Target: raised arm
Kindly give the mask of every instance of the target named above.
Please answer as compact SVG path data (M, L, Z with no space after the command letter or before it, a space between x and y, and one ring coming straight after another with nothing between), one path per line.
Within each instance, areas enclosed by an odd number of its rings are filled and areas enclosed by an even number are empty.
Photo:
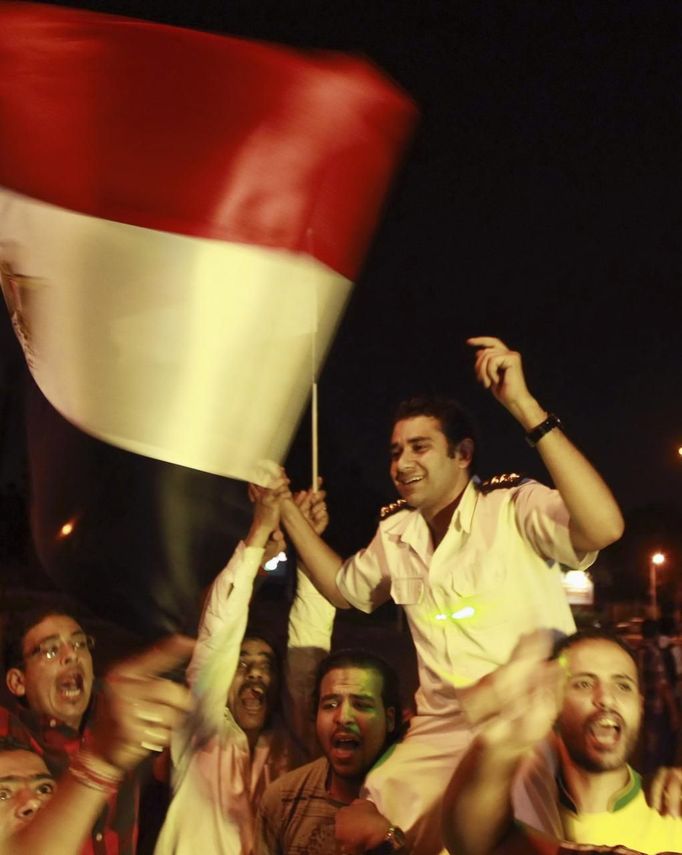
M546 661L547 646L540 635L534 634L521 643L513 653L509 663L500 669L502 673L495 690L496 715L483 727L458 765L445 794L442 811L444 840L449 852L459 855L490 855L494 852L505 851L503 843L511 848L519 834L514 824L512 804L512 785L522 760L532 746L548 734L559 711L563 678L558 661ZM494 710L488 705L488 715Z
M228 692L237 669L241 643L246 627L254 580L262 563L266 546L279 525L279 500L281 491L287 490L285 480L281 478L273 483L271 490L267 491L250 485L249 494L253 502L253 517L250 529L244 541L239 544L228 564L216 578L208 594L200 623L197 642L187 675L198 703L196 712L189 724L189 731L195 736L204 737L217 731L221 726ZM173 751L175 763L179 763L186 747L183 740L174 740Z
M179 636L173 636L148 650L121 663L108 673L98 702L92 742L78 754L60 780L55 794L31 821L9 838L0 841L0 855L72 855L81 851L100 813L125 774L136 766L152 751L160 751L168 744L172 730L178 727L191 705L190 693L186 688L157 676L183 663L191 653L193 641Z
M296 549L306 573L317 589L334 607L344 609L349 608L349 604L337 587L336 578L343 562L340 556L323 541L310 525L292 497L283 497L280 508L281 518L289 537Z
M296 595L289 614L287 653L285 671L285 683L287 699L285 706L288 724L308 760L318 752L311 706L317 666L330 650L334 619L336 610L332 604L318 592L300 565L297 569L297 580ZM318 536L324 532L329 520L323 492L304 491L296 495L294 500L308 523Z
M620 538L624 525L620 510L609 488L593 466L560 429L551 429L537 441L536 447L570 515L569 530L572 544L577 551L586 552L601 549ZM477 378L512 415L527 433L538 427L548 418L549 414L530 393L526 385L520 354L511 350L497 338L483 336L468 339L467 343L477 348L475 368Z

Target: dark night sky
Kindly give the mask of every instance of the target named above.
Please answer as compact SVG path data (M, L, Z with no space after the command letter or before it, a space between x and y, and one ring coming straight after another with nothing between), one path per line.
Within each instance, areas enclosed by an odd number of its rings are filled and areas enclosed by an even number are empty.
M386 441L390 414L398 400L421 389L453 393L476 412L483 437L482 475L519 469L542 477L542 470L512 419L474 381L468 335L496 334L524 355L529 386L544 406L560 414L570 434L602 471L626 510L653 503L680 503L682 426L680 309L682 148L679 130L682 101L679 62L682 8L678 2L454 2L379 0L301 3L288 0L183 3L122 1L66 4L309 48L341 50L366 56L388 72L420 105L422 120L388 204L384 218L322 376L320 387L321 469L327 477L337 539L355 547L373 522L365 511L393 497L387 475ZM305 426L294 444L289 466L295 474L306 475L307 441Z

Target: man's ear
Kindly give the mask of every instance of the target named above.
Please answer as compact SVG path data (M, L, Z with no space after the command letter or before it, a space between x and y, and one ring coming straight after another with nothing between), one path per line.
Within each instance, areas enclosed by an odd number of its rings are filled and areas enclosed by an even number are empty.
M386 710L386 715L387 733L393 733L396 728L396 722L395 707L388 707Z
M13 667L8 670L6 674L6 683L10 692L16 696L22 697L26 694L25 679L23 671L19 668Z
M455 455L465 468L470 466L473 458L474 450L474 441L470 438L465 438L458 443Z

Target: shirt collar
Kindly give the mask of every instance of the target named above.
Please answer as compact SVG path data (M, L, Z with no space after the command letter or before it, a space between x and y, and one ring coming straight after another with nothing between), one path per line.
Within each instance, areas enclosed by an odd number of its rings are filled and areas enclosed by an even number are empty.
M78 739L83 732L89 708L84 715L82 721L80 729L76 730L56 717L34 711L20 703L16 703L15 708L15 712L20 721L33 733L44 733L56 730L66 738L71 739Z
M612 813L623 809L638 795L642 788L641 783L641 776L628 765L628 779L624 786L611 795L606 812ZM567 788L561 768L559 768L556 778L559 796L559 801L562 807L577 815L579 812Z
M385 531L397 536L405 542L412 543L417 539L417 534L426 524L420 512L407 506L403 509L409 513L400 512L391 517L383 524ZM480 480L477 476L473 476L465 488L450 521L449 528L456 528L467 533L471 531L472 520L477 501L478 501Z
M479 496L479 490L480 480L477 476L473 476L466 487L456 508L453 515L450 527L455 527L469 534L471 529L474 512Z

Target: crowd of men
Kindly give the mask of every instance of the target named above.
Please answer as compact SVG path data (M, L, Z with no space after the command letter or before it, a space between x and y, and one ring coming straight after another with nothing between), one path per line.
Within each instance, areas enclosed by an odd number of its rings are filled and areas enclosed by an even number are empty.
M14 703L0 710L0 853L134 855L145 819L139 812L140 783L148 776L169 777L173 795L155 846L155 855L254 855L410 852L414 855L631 851L649 853L682 852L681 776L674 770L659 780L648 806L638 773L628 764L648 708L644 672L660 678L660 664L654 653L634 654L619 639L598 631L577 633L562 587L560 566L585 568L623 532L623 518L605 481L567 437L558 418L541 407L526 387L520 356L495 338L474 338L476 377L515 418L546 466L553 488L512 475L481 483L475 476L476 439L470 417L452 399L416 397L400 405L390 441L390 474L401 500L388 507L369 546L344 561L322 539L328 520L324 494L316 488L293 495L284 471L276 469L267 487L250 485L253 524L207 596L196 642L176 635L117 665L100 682L93 679L92 640L76 617L52 607L7 617L3 632L5 679ZM419 679L414 716L404 721L397 673L375 653L357 648L330 651L335 610L353 607L369 613L390 598L404 608L417 652ZM249 604L258 571L286 533L298 555L297 583L283 656L266 627L249 623ZM187 664L185 682L167 677L169 670Z

